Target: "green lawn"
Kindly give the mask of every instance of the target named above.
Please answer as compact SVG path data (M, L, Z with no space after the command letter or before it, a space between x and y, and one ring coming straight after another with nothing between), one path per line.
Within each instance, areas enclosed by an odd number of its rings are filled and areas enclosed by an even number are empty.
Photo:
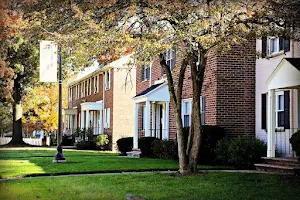
M12 150L13 149L6 150L0 149L0 177L3 178L22 177L27 176L48 175L55 174L84 173L109 172L130 171L162 170L178 170L178 161L172 160L142 158L138 159L132 158L124 158L116 156L117 154L102 152L85 151L67 150L63 152L67 159L67 163L52 164L52 161L56 152L55 149L44 149L38 148L34 149L30 148L25 150L20 149ZM214 166L198 166L202 169L214 169L223 168L225 167Z
M30 179L4 181L0 181L0 199L20 199L24 200L29 199L90 199L107 199L111 200L118 199L125 199L125 194L131 194L148 199L155 200L172 199L170 200L181 199L187 200L192 199L263 199L274 199L298 199L300 195L300 182L299 177L283 177L278 175L262 174L226 173L211 173L213 172L193 176L183 177L173 176L165 174L149 174L127 175L98 175L74 177L42 177Z

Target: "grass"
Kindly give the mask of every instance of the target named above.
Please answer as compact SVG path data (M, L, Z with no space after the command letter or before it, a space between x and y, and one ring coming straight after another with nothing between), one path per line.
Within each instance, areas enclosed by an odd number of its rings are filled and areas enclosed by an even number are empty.
M52 164L52 161L56 152L55 149L33 149L32 148L23 150L19 149L14 150L10 149L0 150L0 178L8 178L30 176L32 176L66 174L94 173L103 172L137 171L160 170L178 170L178 161L174 160L153 159L145 158L136 159L134 158L124 158L116 156L117 154L102 152L68 150L63 152L67 159L67 163ZM220 166L199 166L200 169L218 169Z
M1 181L0 194L0 199L42 199L108 199L112 200L117 199L125 199L125 194L131 194L142 197L146 199L158 200L170 199L174 200L179 199L261 199L270 199L274 200L279 199L298 199L300 195L300 182L299 177L283 177L278 175L262 174L226 173L211 173L213 172L191 176L183 177L164 174L148 174L126 175L101 175L70 177L42 177L31 179Z

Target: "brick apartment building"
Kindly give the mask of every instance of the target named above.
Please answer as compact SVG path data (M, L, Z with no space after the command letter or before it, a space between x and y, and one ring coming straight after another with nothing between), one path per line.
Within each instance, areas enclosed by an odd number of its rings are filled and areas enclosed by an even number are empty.
M208 59L201 99L201 108L202 124L211 125L218 125L224 128L228 137L240 136L251 137L255 137L255 66L256 62L255 53L255 41L246 46L236 46L229 52L224 55L210 55ZM170 103L170 100L166 78L159 63L158 58L155 58L151 66L146 66L136 71L136 96L134 97L135 111L134 148L137 148L137 138L144 136L152 136L164 139L174 139L176 136L176 130L173 107ZM182 118L184 127L190 126L191 119L192 83L190 77L190 68L188 67L185 75L182 100ZM176 48L166 52L166 61L172 70L177 66L180 66L181 60L175 58L179 57L176 53ZM173 74L175 85L178 78L178 71L174 70Z
M111 136L112 150L115 150L115 143L119 138L133 136L133 102L132 97L136 94L135 83L136 71L133 67L129 72L127 64L130 58L129 54L103 66L95 66L91 67L81 74L68 85L68 109L64 109L65 120L64 125L65 131L68 131L72 134L75 128L91 128L94 135L105 133ZM128 80L127 83L124 81Z

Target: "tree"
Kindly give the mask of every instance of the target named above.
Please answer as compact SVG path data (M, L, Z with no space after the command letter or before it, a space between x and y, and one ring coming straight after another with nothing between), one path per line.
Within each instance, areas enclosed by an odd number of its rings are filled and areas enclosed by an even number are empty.
M40 129L44 129L49 132L58 129L58 111L57 107L58 99L58 90L57 85L49 83L41 83L36 86L29 91L23 98L23 109L24 113L22 121L25 126L29 126L29 129L33 130ZM67 107L67 98L63 98L63 107ZM67 88L63 88L63 96L67 96ZM41 122L42 126L38 126L37 122Z
M79 1L71 1L67 3L60 1L54 1L62 7L48 9L46 5L40 7L39 15L30 15L34 22L39 25L44 23L48 25L45 32L54 37L66 38L65 43L74 48L74 55L82 49L90 49L88 58L96 57L104 53L111 54L121 53L125 48L134 48L134 56L139 63L150 57L159 55L160 63L167 75L170 97L175 112L180 166L180 173L185 174L196 172L196 163L201 139L200 112L200 98L207 61L211 54L221 54L226 52L236 45L244 44L264 34L283 32L289 33L289 25L282 29L287 23L279 17L275 18L276 14L273 9L276 1L258 0L245 1L239 0L235 1L215 0L206 1L200 0L177 0L165 1L143 0L117 0L105 1L97 0L90 3ZM184 142L181 117L181 99L184 75L188 66L191 68L191 77L193 85L193 104L192 123L188 140ZM175 66L180 76L176 85L170 70L165 61L164 52L178 44L183 61L181 66ZM48 20L50 15L59 20L59 26ZM73 46L75 40L77 45ZM199 56L201 61L197 62Z

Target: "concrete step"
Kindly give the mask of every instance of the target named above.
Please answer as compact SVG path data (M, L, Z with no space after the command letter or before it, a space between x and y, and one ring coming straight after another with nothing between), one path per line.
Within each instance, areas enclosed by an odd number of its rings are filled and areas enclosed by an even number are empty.
M288 166L277 165L271 164L255 164L256 169L260 171L276 172L283 173L295 174L299 174L300 170L300 167Z
M126 152L127 156L127 157L134 158L140 158L141 151L139 150L141 149L133 149L132 151L128 152Z
M296 167L300 167L300 163L297 159L293 158L271 158L263 157L262 160L263 163L266 164L274 165L285 166Z

